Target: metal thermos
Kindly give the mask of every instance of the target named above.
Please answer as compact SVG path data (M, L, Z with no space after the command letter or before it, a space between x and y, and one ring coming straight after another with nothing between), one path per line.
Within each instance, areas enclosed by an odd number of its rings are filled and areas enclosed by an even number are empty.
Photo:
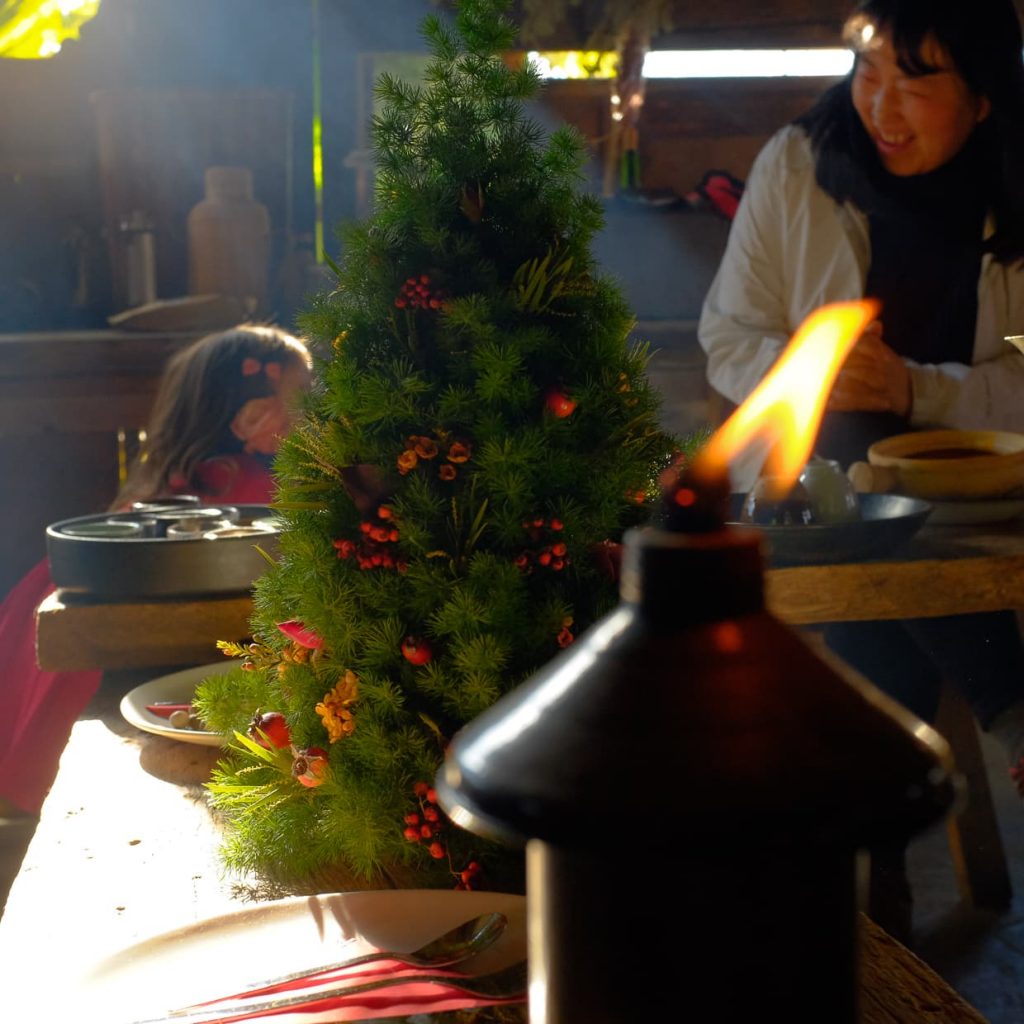
M134 210L128 215L122 216L119 222L119 234L122 241L124 275L125 273L124 297L127 308L133 308L153 302L157 297L155 240L154 225L143 211Z

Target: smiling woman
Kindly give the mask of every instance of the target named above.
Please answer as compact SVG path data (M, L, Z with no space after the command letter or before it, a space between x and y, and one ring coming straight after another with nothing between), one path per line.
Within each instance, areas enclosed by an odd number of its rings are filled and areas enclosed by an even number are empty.
M101 0L0 0L0 57L29 59L50 57L60 51L63 43L68 38L77 39L80 26L98 14Z
M718 274L707 295L699 328L711 385L733 402L742 402L775 363L792 331L817 305L865 297L878 301L881 312L864 330L835 379L815 453L847 465L864 460L877 441L929 428L1024 432L1024 358L1007 339L1024 331L1024 199L1018 184L1024 177L1024 71L1020 23L1012 0L860 0L846 26L845 38L855 55L854 69L806 113L772 137L751 170ZM1024 795L1024 648L1012 613L992 613L890 622L843 622L825 626L828 647L919 717L933 721L943 677L962 690L979 722L1005 749L1012 775ZM902 901L909 897L899 875L900 851L875 851L879 886L889 873ZM746 478L733 480L735 490L748 490L758 467L747 467ZM889 928L903 934L910 921L892 919Z

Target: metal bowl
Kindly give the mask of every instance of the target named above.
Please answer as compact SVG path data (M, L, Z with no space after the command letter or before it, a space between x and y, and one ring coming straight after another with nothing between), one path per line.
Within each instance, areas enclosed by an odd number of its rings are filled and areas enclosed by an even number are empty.
M169 539L164 536L111 537L107 536L82 536L83 527L88 534L90 524L107 522L114 518L120 523L130 522L135 514L141 519L152 519L152 512L143 511L119 514L115 517L101 515L65 520L47 526L46 538L52 581L61 590L106 598L157 597L245 593L268 566L257 546L271 555L276 554L279 531L263 528L253 534L204 536L197 533L194 539ZM237 527L270 520L273 511L264 505L236 505ZM194 515L205 506L181 508L181 516Z
M768 562L773 567L823 564L864 560L889 554L907 542L924 524L933 507L923 500L898 495L864 494L858 495L861 518L856 521L820 524L773 526L755 526L739 521L746 494L732 494L730 498L730 526L736 529L757 531L764 539Z

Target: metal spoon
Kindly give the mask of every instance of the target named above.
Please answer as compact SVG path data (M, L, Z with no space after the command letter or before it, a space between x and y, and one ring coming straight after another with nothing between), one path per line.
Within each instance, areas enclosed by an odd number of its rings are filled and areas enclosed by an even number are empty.
M264 980L240 992L176 1009L170 1012L171 1016L183 1015L191 1011L229 1000L267 995L282 989L294 989L322 983L322 975L387 960L428 970L454 966L468 960L492 945L501 936L508 924L507 916L498 912L491 912L467 920L409 953L399 953L383 950L376 951L345 960Z
M340 1008L319 1004L343 1000L400 986L421 985L437 986L470 998L485 999L491 1002L519 1002L525 997L527 985L527 964L525 960L488 974L465 977L427 974L398 977L387 976L361 984L342 986L304 995L280 995L252 1002L219 1008L208 1007L186 1012L174 1012L164 1017L133 1022L139 1024L227 1024L253 1017L301 1008L309 1012Z

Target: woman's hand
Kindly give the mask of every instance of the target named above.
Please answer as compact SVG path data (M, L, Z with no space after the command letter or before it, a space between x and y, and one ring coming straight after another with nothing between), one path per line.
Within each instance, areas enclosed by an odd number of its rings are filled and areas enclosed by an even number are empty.
M833 387L827 406L828 411L885 411L905 415L910 411L912 396L910 372L904 360L882 341L882 324L876 320L866 329L846 360Z

